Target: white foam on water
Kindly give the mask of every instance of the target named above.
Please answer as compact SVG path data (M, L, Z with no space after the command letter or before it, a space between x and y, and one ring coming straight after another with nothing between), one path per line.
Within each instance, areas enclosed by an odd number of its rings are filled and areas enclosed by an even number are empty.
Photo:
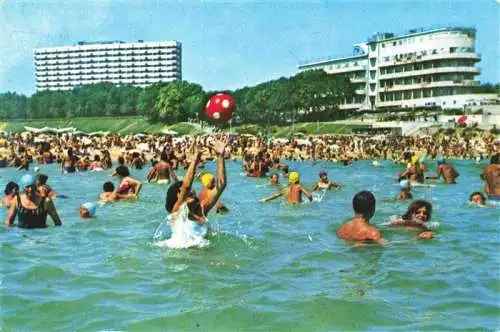
M313 202L321 202L326 194L327 191L325 190L320 191L322 192L313 192L312 194Z
M153 237L153 245L159 247L174 248L207 247L210 242L204 237L207 235L208 229L207 224L200 224L190 220L188 217L189 211L187 205L183 204L178 212L170 214L164 222L157 229ZM170 239L159 241L165 235L165 224L171 227L171 233Z

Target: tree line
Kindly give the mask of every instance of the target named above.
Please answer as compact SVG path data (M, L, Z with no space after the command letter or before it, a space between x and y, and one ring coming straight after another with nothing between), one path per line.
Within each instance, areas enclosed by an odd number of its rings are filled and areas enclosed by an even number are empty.
M69 91L40 91L29 97L11 92L0 94L0 119L23 119L107 116L122 116L137 115L144 116L154 122L174 123L203 118L204 105L215 91L204 91L201 85L184 81L157 84L142 88L127 85L117 86L111 83L103 83L79 87ZM346 75L330 75L321 70L313 70L299 73L291 77L274 80L251 87L246 87L232 91L216 91L230 93L237 103L236 123L269 125L270 124L285 124L293 122L335 120L346 116L337 106L346 100L352 100L356 91ZM480 87L482 92L498 92L499 85L486 84Z
M125 85L117 86L111 83L103 83L79 87L69 91L40 91L29 97L11 92L0 94L0 119L47 118L139 115L147 117L153 122L173 123L203 118L204 105L215 91L206 91L198 84L181 81L162 83L142 88ZM326 120L336 116L337 106L345 98L350 98L354 91L347 77L329 75L320 70L299 73L291 78L283 78L263 83L253 87L247 87L233 91L216 91L230 93L236 101L237 109L235 121L239 123L274 124L291 122Z

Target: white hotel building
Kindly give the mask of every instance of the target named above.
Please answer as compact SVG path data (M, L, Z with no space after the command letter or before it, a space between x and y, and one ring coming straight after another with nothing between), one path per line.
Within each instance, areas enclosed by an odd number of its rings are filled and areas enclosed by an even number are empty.
M346 109L356 109L369 110L387 108L439 107L443 109L460 108L472 102L481 103L485 97L471 94L471 88L480 84L473 78L480 73L480 69L474 65L481 60L481 55L476 52L475 45L476 30L472 28L459 28L450 27L429 30L419 29L411 30L406 34L399 36L389 33L378 33L366 42L354 45L354 56L314 61L299 64L299 71L322 69L331 74L348 74L352 83L355 84L355 96L339 107Z
M109 82L119 85L127 84L142 87L161 82L169 82L182 79L181 58L181 43L175 41L145 42L141 41L128 43L118 41L114 42L102 42L94 43L80 42L73 46L43 48L35 49L34 54L36 73L36 91L53 90L69 90L83 85Z

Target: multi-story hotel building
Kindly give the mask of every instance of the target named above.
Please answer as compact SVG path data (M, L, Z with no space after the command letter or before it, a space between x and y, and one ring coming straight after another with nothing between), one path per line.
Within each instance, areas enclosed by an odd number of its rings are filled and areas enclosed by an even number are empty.
M475 65L482 57L476 52L475 45L476 30L472 28L462 28L448 27L428 30L420 29L411 30L406 34L399 36L390 33L378 33L366 42L354 45L354 55L347 57L314 61L299 64L299 70L322 69L331 74L347 74L355 87L355 96L339 107L346 109L365 109L431 107L452 108L461 108L480 96L471 94L471 88L480 84L473 78L481 72Z
M142 87L161 82L169 82L182 79L181 58L181 43L176 41L146 42L141 41L128 43L118 41L116 42L102 42L94 43L80 42L73 46L56 47L35 49L34 54L36 73L36 91L49 90L53 91L62 90L69 90L83 85L109 82L119 85L127 84Z

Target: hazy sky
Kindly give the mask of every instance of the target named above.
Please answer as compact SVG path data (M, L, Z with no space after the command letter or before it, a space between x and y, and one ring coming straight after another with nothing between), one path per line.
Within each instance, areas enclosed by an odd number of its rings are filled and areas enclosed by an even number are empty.
M95 1L72 0L32 1L0 0L0 92L13 91L29 95L35 92L33 48L72 45L78 41L108 41L112 40L135 41L141 39L145 41L177 40L182 43L183 80L201 84L205 90L230 89L253 85L272 79L296 74L299 61L321 57L352 54L352 44L364 41L374 33L382 31L400 33L413 28L439 26L472 26L478 30L476 48L482 55L480 81L499 82L499 27L500 5L496 0L400 1L267 1L197 2L107 0Z

